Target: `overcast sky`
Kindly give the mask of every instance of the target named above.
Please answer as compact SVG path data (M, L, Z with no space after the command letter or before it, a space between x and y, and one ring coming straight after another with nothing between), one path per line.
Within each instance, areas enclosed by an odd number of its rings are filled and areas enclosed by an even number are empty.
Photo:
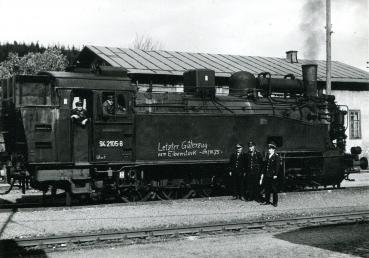
M128 0L65 0L61 1L39 0L0 0L0 15L2 23L0 35L0 42L38 42L43 45L58 44L81 47L85 45L94 45L118 47L131 47L136 35L146 35L161 43L164 50L211 53L284 57L287 50L298 50L299 58L313 59L311 58L325 59L325 0ZM368 0L332 0L332 58L368 71L369 51Z

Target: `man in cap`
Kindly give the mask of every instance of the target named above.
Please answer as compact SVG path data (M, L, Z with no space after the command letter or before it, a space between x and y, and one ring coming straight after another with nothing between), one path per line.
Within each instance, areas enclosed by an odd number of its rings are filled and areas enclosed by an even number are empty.
M80 101L76 102L76 108L74 108L71 112L71 119L81 125L84 126L87 124L88 120L87 116L87 112L86 109L83 108L83 103L80 99Z
M121 114L126 112L126 108L119 104L119 101L115 106L115 100L114 95L108 95L106 100L104 101L103 106L103 114L104 116L109 115L114 115L116 112L117 110L117 113L121 113Z
M247 195L247 200L251 200L260 201L260 189L259 185L261 172L262 160L262 155L258 150L257 152L255 144L253 141L249 141L248 144L249 151L246 154L246 182L247 184L246 189L248 194Z
M280 167L280 156L275 152L276 150L276 145L273 141L268 144L268 154L264 163L263 171L262 173L260 182L262 182L265 189L265 202L262 204L270 204L270 198L271 192L273 196L273 200L272 205L276 207L278 204L278 178Z
M238 142L235 146L235 151L231 154L230 161L230 172L232 184L233 195L234 199L241 199L245 197L244 189L245 169L246 163L246 159L245 154L241 151L243 150L243 146L239 143Z
M114 96L112 95L108 95L106 100L104 101L103 106L103 114L106 115L114 115L114 108L115 110L114 103Z

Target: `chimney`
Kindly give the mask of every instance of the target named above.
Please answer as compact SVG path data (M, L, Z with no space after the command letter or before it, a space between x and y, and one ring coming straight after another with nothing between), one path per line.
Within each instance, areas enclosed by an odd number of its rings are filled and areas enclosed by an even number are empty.
M306 64L302 66L303 82L305 90L305 96L310 97L318 96L317 95L317 73L318 65L314 64Z
M297 51L293 50L289 50L291 51L287 51L286 54L286 58L287 62L292 63L298 63L297 56Z

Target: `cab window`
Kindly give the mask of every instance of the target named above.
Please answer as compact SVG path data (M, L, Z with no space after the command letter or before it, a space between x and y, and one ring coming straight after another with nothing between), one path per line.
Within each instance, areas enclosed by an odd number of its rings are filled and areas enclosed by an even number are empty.
M51 105L51 100L50 85L46 85L41 83L21 83L23 84L19 84L20 90L20 104L23 105Z
M127 104L128 102L126 98L125 94L116 92L103 92L102 97L102 112L104 117L114 116L125 115L127 114L128 106Z

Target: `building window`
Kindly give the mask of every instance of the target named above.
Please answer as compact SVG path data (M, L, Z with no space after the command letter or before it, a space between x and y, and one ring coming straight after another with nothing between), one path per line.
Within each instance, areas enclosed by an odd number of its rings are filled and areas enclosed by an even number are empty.
M349 113L349 119L350 127L349 125L350 133L350 139L361 139L361 117L360 110L350 110Z

